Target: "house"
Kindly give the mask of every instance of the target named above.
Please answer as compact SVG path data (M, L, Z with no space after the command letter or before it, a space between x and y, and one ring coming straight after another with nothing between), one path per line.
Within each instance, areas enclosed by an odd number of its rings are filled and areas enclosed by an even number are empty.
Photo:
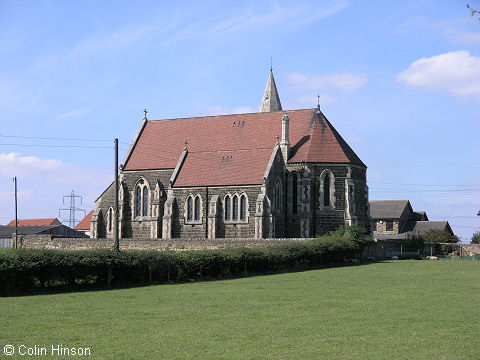
M408 200L380 200L378 201L370 201L370 215L372 220L371 227L374 237L378 239L406 239L410 236L415 235L421 235L430 230L438 230L445 231L453 235L453 232L448 221L429 221L427 214L423 211L415 212Z
M91 210L73 229L83 233L88 236L90 236L90 226L91 220L94 210Z
M340 135L318 106L310 109L283 110L271 68L259 112L254 113L156 120L147 120L147 111L120 168L119 183L119 231L121 237L150 238L234 238L310 237L336 229L342 225L355 224L368 227L368 191L365 165ZM92 237L114 237L114 208L115 189L112 183L96 200L96 207L91 220Z
M48 225L62 225L62 223L56 218L41 218L37 219L18 219L18 226L29 226ZM12 220L6 225L11 226L15 226L15 220Z
M52 225L24 225L18 226L18 235L51 235L55 237L87 237L84 233L74 230L69 227L62 224L59 225L56 224ZM16 228L15 226L9 225L4 226L0 224L0 247L12 247L12 240L14 236Z

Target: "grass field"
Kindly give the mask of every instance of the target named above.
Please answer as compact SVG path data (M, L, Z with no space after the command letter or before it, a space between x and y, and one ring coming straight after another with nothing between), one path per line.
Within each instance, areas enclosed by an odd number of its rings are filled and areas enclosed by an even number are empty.
M480 261L392 261L371 264L221 281L143 287L119 290L0 298L0 358L37 358L25 356L3 356L2 349L5 344L45 347L49 354L52 343L68 347L90 347L92 359L327 359L480 359Z

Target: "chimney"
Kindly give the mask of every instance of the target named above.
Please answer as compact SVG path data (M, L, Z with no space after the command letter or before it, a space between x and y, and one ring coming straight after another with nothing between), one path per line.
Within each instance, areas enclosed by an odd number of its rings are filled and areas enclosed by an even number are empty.
M280 143L280 147L284 158L285 163L287 162L290 151L289 132L289 120L290 120L289 116L285 113L282 118L282 138Z

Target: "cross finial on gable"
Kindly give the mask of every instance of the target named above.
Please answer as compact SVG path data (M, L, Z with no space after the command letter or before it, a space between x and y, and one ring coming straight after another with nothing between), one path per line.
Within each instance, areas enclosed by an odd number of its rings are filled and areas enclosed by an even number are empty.
M144 119L147 119L147 111L148 110L144 109Z
M185 144L185 148L183 149L187 150L188 141L186 139L184 143Z
M317 97L317 104L319 110L320 108L320 96L318 92Z

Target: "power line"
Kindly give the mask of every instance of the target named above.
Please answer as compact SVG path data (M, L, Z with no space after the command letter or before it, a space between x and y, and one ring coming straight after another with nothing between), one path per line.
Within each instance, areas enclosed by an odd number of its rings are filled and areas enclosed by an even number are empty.
M4 135L0 134L0 137L12 138L33 139L49 140L70 141L77 141L98 142L110 142L113 140L109 139L98 139L76 138L72 138L50 137L44 137L30 136L8 135ZM125 144L130 145L129 143L118 141L121 143Z
M448 167L453 166L451 167L460 166L480 165L480 162L473 162L469 163L464 163L444 164L420 164L400 165L391 165L369 166L369 168L393 168L414 167Z
M0 143L0 146L4 145L7 146L17 146L32 147L36 147L57 148L80 148L99 149L112 149L115 147L111 146L94 146L74 145L56 145L36 144L28 144L8 143ZM129 150L121 148L123 149L121 150L127 151Z
M454 184L456 185L450 184L423 184L403 183L394 183L390 182L374 181L367 181L370 183L388 184L392 185L411 186L479 186L480 188L480 185L470 184Z
M98 149L101 148L106 149L110 149L114 147L96 146L92 146L72 145L55 145L35 144L28 144L8 143L0 143L0 146L4 145L9 146L19 146L34 147L38 147L59 148L94 148Z
M467 193L476 192L480 192L480 188L470 189L400 189L390 188L392 189L384 188L374 188L370 190L372 191L383 192L443 192L447 193L452 192L462 192Z

